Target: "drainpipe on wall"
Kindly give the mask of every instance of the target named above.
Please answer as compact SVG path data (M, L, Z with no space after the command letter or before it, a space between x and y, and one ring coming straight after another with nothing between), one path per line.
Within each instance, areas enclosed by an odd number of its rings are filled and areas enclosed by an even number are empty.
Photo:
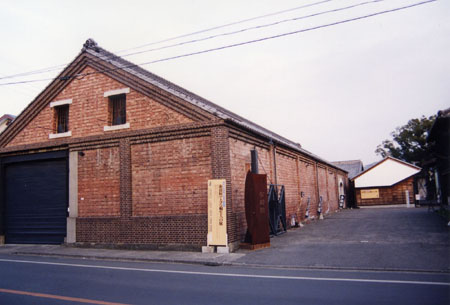
M258 174L258 153L256 149L256 147L255 146L253 150L251 150L251 172L255 174Z
M317 207L319 208L320 189L319 182L318 167L318 163L316 162L313 164L315 165L316 177L316 184L317 188L316 186L317 196ZM320 216L319 214L318 216Z
M276 156L276 147L274 143L271 138L269 144L272 145L273 160L274 172L274 180L276 186L277 184L277 173Z

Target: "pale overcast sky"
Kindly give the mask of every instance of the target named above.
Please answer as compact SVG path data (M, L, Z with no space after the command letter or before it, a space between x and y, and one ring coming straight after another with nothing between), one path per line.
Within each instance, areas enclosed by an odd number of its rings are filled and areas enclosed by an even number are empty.
M440 0L407 9L356 21L218 51L142 66L146 69L302 145L306 149L330 161L360 159L366 164L378 160L373 150L398 126L404 125L409 119L434 114L439 110L450 107L450 1ZM0 0L0 33L2 45L0 49L0 77L68 63L76 57L86 39L92 38L102 47L121 56L129 53L239 30L320 13L318 16L283 22L279 24L171 48L123 57L137 64L174 56L310 28L413 4L421 0L387 0L381 1L359 0L306 0L292 1L242 0L213 1L209 0L121 1L110 0L106 1L8 1ZM0 115L6 113L18 115L50 81L46 80L32 83L0 86ZM184 34L290 9L290 11L130 51L121 51ZM49 73L13 78L1 78L0 83L55 77L59 70ZM323 3L303 8L298 7L319 2ZM339 9L358 4L355 8Z

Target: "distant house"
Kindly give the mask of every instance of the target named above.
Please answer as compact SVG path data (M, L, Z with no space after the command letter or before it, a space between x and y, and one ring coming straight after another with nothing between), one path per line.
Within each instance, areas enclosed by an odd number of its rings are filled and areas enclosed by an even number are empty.
M8 114L6 114L1 117L0 118L0 133L2 133L11 123L15 118L15 116Z
M348 186L346 193L347 198L346 199L347 203L347 207L350 208L356 207L354 183L353 184L352 178L356 176L361 173L364 169L364 168L363 164L361 160L348 160L346 161L338 161L330 162L334 165L348 172L348 176L349 180L347 184Z
M391 157L387 157L376 164L353 178L355 190L355 199L358 206L383 205L393 205L410 203L414 203L414 176L421 171L421 168L409 163Z
M450 201L450 190L449 192L450 184L450 108L437 112L436 119L428 135L427 142L434 143L433 148L433 157L430 164L434 169L434 174L435 178L437 201L445 205L448 205Z

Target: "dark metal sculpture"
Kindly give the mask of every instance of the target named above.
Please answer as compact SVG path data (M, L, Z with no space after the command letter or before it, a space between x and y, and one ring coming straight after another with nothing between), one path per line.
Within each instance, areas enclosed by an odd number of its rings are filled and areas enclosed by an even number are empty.
M245 209L247 224L247 231L245 239L245 242L251 245L259 245L263 244L265 245L270 244L268 207L267 198L267 175L263 174L255 174L249 171L246 176L245 191Z
M284 185L280 185L270 184L269 187L268 199L269 209L269 216L270 234L275 236L280 234L286 232L287 228L286 220L285 199L285 190Z

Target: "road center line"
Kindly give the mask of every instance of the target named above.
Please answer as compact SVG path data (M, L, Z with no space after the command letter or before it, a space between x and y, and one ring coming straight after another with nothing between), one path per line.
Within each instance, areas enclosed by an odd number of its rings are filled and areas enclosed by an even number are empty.
M5 293L23 295L37 297L45 298L54 299L73 302L86 303L90 304L109 305L126 305L128 304L110 302L94 300L87 299L81 298L71 297L56 295L40 293L23 291L18 290L4 289L0 288L0 293Z
M402 284L423 285L427 285L450 286L450 282L415 281L401 280L387 280L369 279L347 278L314 277L293 276L273 275L244 274L230 273L218 273L208 272L186 271L173 270L155 269L145 269L141 268L119 267L110 266L92 265L74 264L64 263L46 262L22 260L4 259L0 259L0 262L7 262L18 263L35 264L46 265L61 266L85 268L104 269L128 271L148 272L159 273L183 274L192 275L218 276L227 277L255 278L270 279L300 280L321 281L353 282L372 283Z

